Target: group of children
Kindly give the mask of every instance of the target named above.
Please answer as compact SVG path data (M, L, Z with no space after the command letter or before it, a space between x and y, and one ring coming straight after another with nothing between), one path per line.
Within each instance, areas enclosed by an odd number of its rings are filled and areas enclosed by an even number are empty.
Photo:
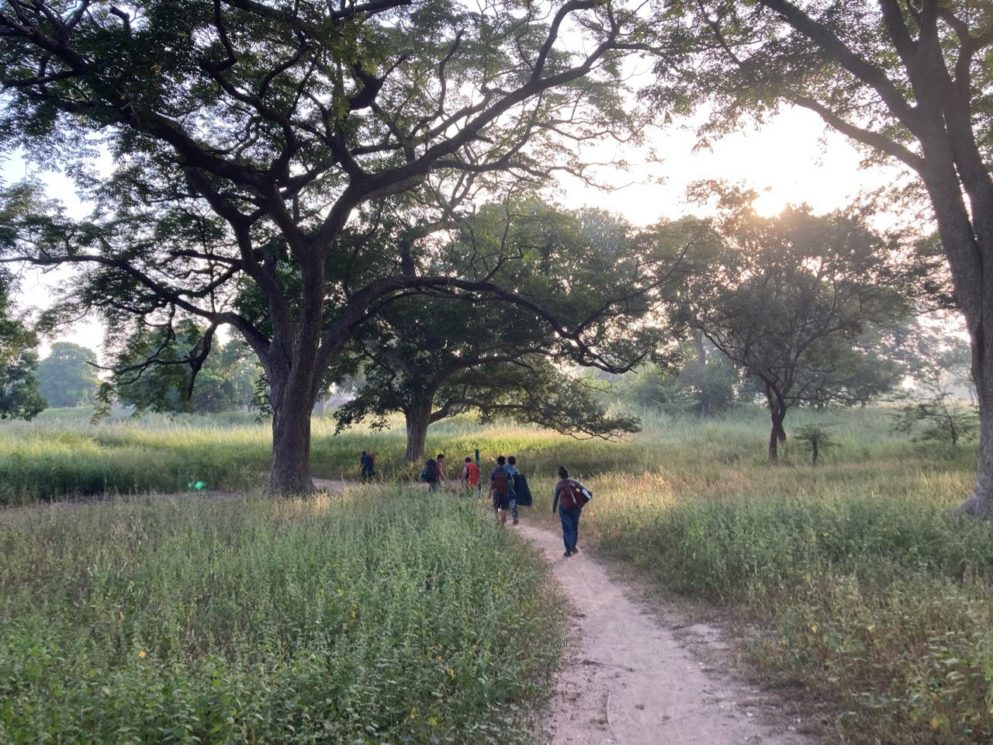
M511 513L513 524L519 523L518 506L527 506L531 504L531 496L526 477L517 469L515 456L506 457L501 455L497 457L497 466L490 475L490 494L493 499L493 506L501 523L506 523L507 513ZM420 480L426 482L430 492L439 490L447 479L445 472L445 455L441 453L427 460L420 474ZM481 470L479 464L470 457L466 457L460 475L461 483L467 494L482 495Z
M515 526L519 523L519 506L530 506L533 500L526 477L517 467L516 457L499 455L496 460L496 468L491 472L489 491L497 518L502 526L506 524L508 511ZM591 492L579 482L569 477L568 469L561 465L558 470L559 480L554 487L552 509L553 514L558 511L562 527L566 558L578 552L577 544L579 519L582 508L592 497ZM420 474L420 479L428 484L428 491L438 491L446 480L444 454L440 453L435 457L427 460ZM482 490L480 465L470 457L466 457L460 476L461 483L467 493L481 495ZM363 451L360 460L363 479L374 478L374 455Z

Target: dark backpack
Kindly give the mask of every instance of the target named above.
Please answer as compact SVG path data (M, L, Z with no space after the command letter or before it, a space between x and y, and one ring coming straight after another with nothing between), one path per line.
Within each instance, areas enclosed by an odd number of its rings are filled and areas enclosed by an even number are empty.
M510 494L510 476L504 468L500 467L492 473L491 480L493 493L499 496L506 496Z
M571 509L575 507L583 507L592 498L592 494L578 482L570 479L563 481L558 489L559 499L560 506L566 509Z
M426 462L420 474L420 480L431 483L437 481L437 464L434 458L429 458Z

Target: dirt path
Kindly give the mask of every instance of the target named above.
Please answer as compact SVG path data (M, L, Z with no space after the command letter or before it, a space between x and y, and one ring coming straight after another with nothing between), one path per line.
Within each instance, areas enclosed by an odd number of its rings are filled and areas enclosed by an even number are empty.
M564 669L556 676L556 689L547 712L550 745L746 745L813 745L814 741L796 732L796 719L789 720L766 695L730 677L704 671L700 657L690 650L687 643L631 598L630 594L608 576L606 569L584 552L565 559L560 533L521 524L520 533L543 551L573 607L576 625L587 630L576 635L577 643L568 650ZM717 630L699 624L694 629L708 642L720 645Z

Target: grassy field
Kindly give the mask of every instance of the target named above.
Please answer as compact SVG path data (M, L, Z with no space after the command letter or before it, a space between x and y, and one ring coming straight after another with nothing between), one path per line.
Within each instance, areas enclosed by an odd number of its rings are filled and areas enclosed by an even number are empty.
M556 466L563 463L594 489L595 499L583 514L582 543L635 567L660 586L727 609L748 623L747 650L761 677L805 692L828 712L831 743L993 743L993 526L952 517L949 511L971 488L976 460L970 448L924 447L891 433L885 411L853 411L791 414L788 429L810 421L830 425L834 446L813 469L803 448L791 442L780 466L765 463L767 423L762 411L742 411L716 422L647 418L644 432L623 442L580 441L524 427L481 427L461 419L432 427L428 450L447 453L451 471L478 446L487 462L500 453L516 453L531 480L543 513ZM256 425L150 419L139 423L113 422L95 428L56 418L34 424L4 425L0 432L0 469L12 476L0 489L0 500L11 504L75 493L182 489L194 477L219 490L257 487L268 462L268 430ZM315 420L313 470L319 477L355 477L359 450L376 450L385 490L370 490L350 505L332 505L321 518L342 560L367 567L392 549L377 543L374 550L351 537L395 502L396 484L411 479L420 466L402 462L403 440L398 432L355 431L333 438L327 421ZM18 558L4 572L3 593L32 608L23 647L4 646L0 670L37 648L61 682L88 669L69 660L82 643L47 635L49 614L78 615L69 579L45 572L33 579L28 568L52 564L31 552L66 550L36 546L42 531L5 528L3 552ZM140 507L118 504L83 510L90 515L138 514L163 521L157 510L219 509L220 515L193 517L185 536L168 539L183 546L229 544L233 557L216 569L186 556L183 570L169 566L166 549L152 553L146 570L163 578L203 572L205 577L228 577L249 552L266 566L273 562L233 536L267 534L290 507L249 499L245 526L224 513L227 503L201 505L195 500ZM252 664L274 671L273 698L283 701L282 715L255 700L246 709L282 725L296 696L295 657L284 646L275 652L279 665L252 657L270 633L254 630L239 635L236 647L223 632L209 654L169 661L166 667L186 682L152 690L209 692L209 672L215 660L227 660L222 677L247 681ZM140 635L127 637L129 652L93 652L93 676L128 686L157 647ZM519 698L556 643L537 635L534 668L516 670L486 701L482 727L504 727L488 707ZM451 532L469 531L494 552L508 549L472 509L443 519ZM267 604L273 581L266 573L222 581L245 589L241 602ZM557 611L545 591L531 597L527 628L536 629ZM103 528L71 526L72 541L101 557ZM431 535L428 525L401 511L399 534ZM219 613L190 638L203 645L230 614ZM176 611L168 622L167 649L178 649L182 613ZM467 731L469 719L436 711L451 733ZM92 682L84 694L95 709L112 705ZM196 606L179 586L163 585L164 596L181 595L177 608ZM488 602L494 589L482 580L464 591ZM116 606L102 607L92 623L109 625ZM394 733L395 720L376 714L376 726ZM65 567L104 566L67 556ZM207 538L193 529L203 522L218 525ZM37 702L18 710L43 713L53 707ZM374 670L351 661L334 671ZM429 688L433 685L431 658L423 656ZM5 524L17 515L35 513L17 509L2 513ZM321 503L293 503L303 515ZM408 540L406 551L423 551L420 540ZM53 699L64 694L34 685ZM294 615L310 613L302 599ZM358 678L346 677L350 697ZM91 641L110 630L80 635ZM322 646L318 659L338 652ZM372 594L388 594L392 580ZM166 704L147 703L149 713Z
M423 743L502 743L527 741L526 705L542 701L544 681L556 658L559 605L541 563L529 555L510 563L505 556L526 550L472 505L376 487L352 490L342 499L279 500L158 497L98 504L12 509L0 516L0 742Z

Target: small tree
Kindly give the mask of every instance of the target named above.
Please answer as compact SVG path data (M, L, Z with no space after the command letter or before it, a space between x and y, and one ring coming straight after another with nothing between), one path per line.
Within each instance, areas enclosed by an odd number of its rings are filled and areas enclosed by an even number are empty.
M795 439L806 444L810 450L812 466L816 466L821 453L837 444L831 440L831 436L829 430L831 425L815 424L801 426L796 430Z
M915 441L946 444L955 449L960 443L974 439L978 431L978 409L955 399L946 391L936 391L925 400L904 404L894 416L893 431L905 433L917 432L914 437Z

